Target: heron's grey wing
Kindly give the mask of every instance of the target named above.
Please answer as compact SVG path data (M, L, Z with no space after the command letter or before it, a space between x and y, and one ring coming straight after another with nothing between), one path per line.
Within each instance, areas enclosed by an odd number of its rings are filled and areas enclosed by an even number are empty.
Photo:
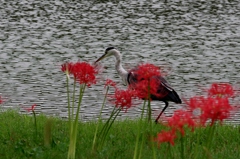
M131 71L128 73L127 80L128 85L132 84L137 83L137 75L133 72L135 71Z
M169 91L173 91L173 89L170 84L166 81L166 79L161 76L156 77L160 80L161 85L168 89Z

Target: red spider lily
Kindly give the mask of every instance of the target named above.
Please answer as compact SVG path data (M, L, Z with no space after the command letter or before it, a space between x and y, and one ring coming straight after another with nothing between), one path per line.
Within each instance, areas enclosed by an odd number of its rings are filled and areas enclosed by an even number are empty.
M176 111L175 111L173 116L172 117L168 119L168 126L175 130L176 130L180 131L182 136L184 136L184 126L186 126L192 129L193 132L195 125L196 127L195 121L193 119L192 114L186 111L182 110L178 110Z
M136 68L130 71L135 76L136 80L136 82L132 83L129 87L132 89L136 90L138 97L144 99L158 98L163 97L168 94L167 93L167 92L161 84L161 82L159 78L157 78L161 76L160 68L152 64L146 63L148 64L142 64L140 65Z
M25 110L29 112L31 111L35 111L34 110L36 106L36 104L34 104L29 108L22 108Z
M75 63L67 63L63 64L61 69L62 71L67 73L68 74L72 74L77 81L81 84L86 84L88 87L96 83L96 74L98 73L97 68L86 62L77 62Z
M187 101L185 101L186 103L190 108L192 110L196 109L201 108L205 105L204 104L202 101L204 101L205 97L201 96L197 96L190 98L189 102Z
M135 70L132 71L139 76L137 76L138 79L137 80L139 81L143 79L147 80L155 76L159 76L161 75L159 67L156 66L152 64L146 63L148 64L142 64L138 66Z
M174 140L177 136L176 135L176 131L173 129L169 131L166 131L162 130L161 132L157 134L157 138L155 138L155 141L157 141L159 147L161 143L168 142L173 146L174 146Z
M230 111L234 109L233 108L229 103L229 102L228 98L222 98L216 97L218 98L210 97L194 97L189 100L191 101L187 103L190 107L192 111L199 108L201 111L201 113L199 117L201 121L202 124L204 125L208 119L211 119L211 126L213 125L215 121L219 120L222 122L223 120L228 118L230 114Z
M107 79L105 83L104 89L105 88L107 87L105 86L112 86L112 87L116 88L116 84L113 80L109 79Z
M204 102L204 106L201 108L202 112L200 116L201 121L204 125L208 119L211 119L211 126L213 125L215 121L220 120L222 124L222 122L223 120L228 118L230 115L230 111L234 109L233 108L229 103L229 100L226 98L216 98L208 97L202 102Z
M121 107L122 111L125 107L125 111L127 111L127 109L128 109L132 106L136 104L133 101L136 96L135 93L135 91L127 89L128 90L124 90L116 89L114 95L110 96L110 98L114 99L114 100L113 104L114 103L116 107Z
M70 62L68 62L63 64L62 63L61 68L62 72L65 72L67 74L73 74L74 63Z
M208 95L210 96L225 97L232 97L234 95L234 91L232 86L228 83L213 83L208 91Z
M79 83L82 84L84 83L88 85L86 86L89 86L96 83L96 74L99 72L95 69L96 68L88 63L84 62L78 62L74 64L73 72L74 76Z
M139 98L144 99L149 99L163 97L168 93L161 84L159 80L156 78L152 78L149 80L142 80L129 86L130 89L134 89L135 90L137 94L136 94Z

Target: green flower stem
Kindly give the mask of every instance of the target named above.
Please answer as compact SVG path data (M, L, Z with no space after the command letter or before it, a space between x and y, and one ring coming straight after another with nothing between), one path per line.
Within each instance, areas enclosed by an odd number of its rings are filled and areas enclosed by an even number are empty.
M112 119L107 129L106 130L106 134L105 132L106 135L104 135L104 142L105 140L105 139L109 131L116 118L119 114L121 110L120 108L116 110L114 118ZM104 144L103 142L102 146Z
M199 131L194 131L197 132L197 138L196 145L194 150L194 154L193 155L195 159L198 158L198 155L200 151L199 147L200 149L200 135L202 131L202 129L200 126Z
M148 122L152 123L151 122L151 102L149 98L148 100Z
M184 159L184 136L182 134L180 139L181 145L181 159Z
M150 124L150 140L152 148L153 156L154 159L156 159L156 154L153 140L154 140L152 135L153 129L152 131L153 127L152 129L151 113L152 115L151 110L151 96L150 89L151 91L150 84L150 80L148 80L148 121Z
M82 100L83 95L86 87L86 84L82 84L80 87L79 99L77 109L75 121L75 125L73 126L77 126L78 122L78 120L80 112L80 108Z
M134 153L133 159L136 159L138 154L138 149L139 145L138 147L141 131L142 129L141 128L143 124L142 119L143 119L144 111L146 103L146 100L144 100L143 108L142 111L139 123L138 124L138 134L137 135L135 148ZM143 141L142 139L140 150L139 153L139 158L141 158L142 149Z
M86 88L86 84L84 84L80 85L79 99L78 104L78 105L76 113L76 116L74 120L70 120L71 125L70 134L70 141L68 155L68 159L75 159L76 144L77 138L78 121L79 116L80 112L80 108L84 92L85 88Z
M69 77L66 73L66 82L67 94L68 108L68 113L69 127L71 130L71 122L70 109L70 98L69 91L70 93L69 88ZM71 132L70 130L70 134L71 136Z
M216 128L216 124L214 122L212 126L208 126L207 140L206 145L204 148L205 152L204 158L209 158L209 156L208 155L212 153L210 153L213 139L214 135L214 132Z
M142 135L141 137L143 137L141 138L142 140L141 140L140 151L139 151L139 156L138 159L141 159L142 149L143 149L144 142L146 141L146 137L145 136L146 134L144 133ZM146 122L146 123L143 124L143 130L146 130L147 129L146 124L147 122L146 121L142 121L142 124L143 122ZM143 131L143 132L145 132Z
M72 122L74 119L74 110L75 100L75 96L76 92L75 94L76 90L76 80L74 77L74 81L73 88L74 86L73 90L72 101L72 107L70 111L70 106L69 107L69 112L70 126L70 137L72 135L74 124L74 122ZM70 105L70 101L69 100L69 105Z
M151 91L150 84L150 79L148 82L148 98L147 96L148 102L148 122L151 122L151 98L150 89Z
M148 104L148 112L149 110L148 114L149 112L149 117L148 121L150 125L150 140L152 148L153 156L154 159L156 159L156 155L154 143L154 139L152 133L153 135L153 128L151 118L151 102L149 97Z
M104 145L106 137L112 125L116 118L119 114L121 110L119 107L117 110L116 108L115 106L114 109L111 115L106 124L105 129L104 127L105 130L103 132L101 139L102 139L100 143L100 147L101 149L103 145ZM116 111L114 111L115 109L116 109ZM113 120L112 118L113 116Z
M92 151L93 151L95 147L97 134L99 126L101 119L102 111L104 106L106 102L106 98L108 93L109 87L108 85L107 88L104 98L101 108L99 116L98 121L95 132L92 146Z
M37 137L37 131L38 133L37 128L37 123L36 114L34 110L32 110L33 115L34 119L35 133L35 140Z
M116 107L114 107L112 111L110 116L104 125L99 134L99 138L101 139L105 133L107 128L109 125L109 123L115 113Z
M174 158L173 157L171 149L172 148L169 142L168 144L168 152L170 153L168 153L170 157L170 159Z
M211 147L214 135L215 127L216 129L216 124L214 123L211 127L210 125L208 136L207 144L207 148L210 152L211 151Z
M72 135L70 137L70 141L68 153L68 159L75 159L76 144L76 134L75 136L76 132L72 131Z
M76 79L74 78L73 92L72 99L72 104L71 117L72 121L74 116L74 111L75 99L76 85Z

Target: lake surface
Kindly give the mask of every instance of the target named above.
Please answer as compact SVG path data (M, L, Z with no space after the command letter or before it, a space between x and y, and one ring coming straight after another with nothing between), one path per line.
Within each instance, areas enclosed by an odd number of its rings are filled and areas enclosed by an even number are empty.
M35 103L37 104L36 112L63 117L67 117L67 107L65 83L65 77L60 69L61 64L67 61L87 61L91 63L103 54L105 49L110 46L114 46L122 52L124 65L127 70L141 62L149 62L160 66L166 72L168 81L181 97L186 99L197 94L203 93L203 89L209 87L212 82L229 82L239 89L240 77L240 4L238 0L196 1L177 0L171 1L154 1L143 0L130 2L117 0L113 1L103 0L77 2L56 0L52 1L27 0L19 1L0 1L0 72L1 76L0 83L0 95L9 98L3 107L19 108L22 113L22 106L30 106ZM117 82L120 87L124 87L114 68L115 58L109 58L101 63L105 68L97 84L86 90L81 111L81 119L86 120L92 120L96 118L99 112L104 95L104 79L110 78ZM141 104L125 113L121 113L122 117L135 117L140 115ZM158 114L165 104L161 102L153 102L154 117ZM172 113L174 109L184 106L171 103L169 109L167 109L166 114ZM108 103L104 110L103 116L107 117L113 106ZM232 120L240 123L239 112L236 112ZM239 103L239 97L235 97L234 103Z

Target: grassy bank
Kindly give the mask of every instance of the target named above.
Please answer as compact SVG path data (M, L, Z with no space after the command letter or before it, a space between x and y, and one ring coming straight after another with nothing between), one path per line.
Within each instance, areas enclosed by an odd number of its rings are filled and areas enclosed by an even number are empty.
M12 110L0 113L0 159L11 159L38 158L55 159L67 158L67 156L69 141L68 123L63 120L42 115L37 116L37 130L35 129L33 117L28 115L21 115ZM76 158L84 158L88 159L92 158L113 159L129 159L133 157L138 126L138 120L126 120L122 121L116 121L113 125L107 137L106 142L102 150L91 152L93 138L96 126L96 122L79 123L79 127L76 154ZM194 158L233 159L240 158L240 126L225 125L218 125L217 124L211 150L207 150L204 146L204 143L207 139L206 132L208 128L198 128L195 132L187 131L184 140L185 158ZM174 146L164 143L158 147L157 142L155 147L157 158L180 158L180 139L177 138ZM143 143L142 158L147 159L152 158L152 153L150 143L147 135ZM153 130L154 136L164 128L163 126L154 124Z

